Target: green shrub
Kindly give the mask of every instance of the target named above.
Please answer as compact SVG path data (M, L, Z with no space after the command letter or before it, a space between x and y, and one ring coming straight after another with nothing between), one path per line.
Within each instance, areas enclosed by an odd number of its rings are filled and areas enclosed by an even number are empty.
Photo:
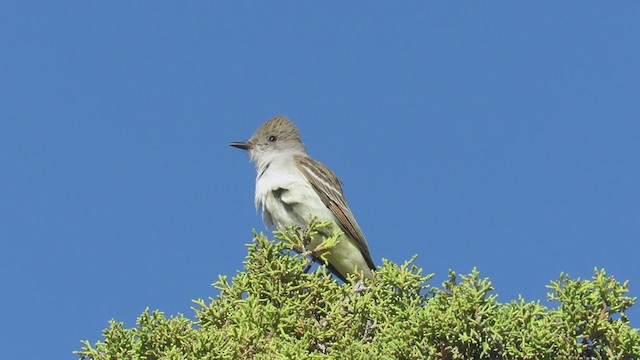
M433 275L423 275L412 259L400 266L385 260L372 280L352 278L342 285L322 268L308 273L309 255L320 256L335 244L336 233L313 252L304 252L304 245L315 232L329 224L312 222L307 230L293 228L275 234L278 241L270 241L262 234L256 234L249 248L244 270L236 275L230 283L225 275L212 285L220 292L216 298L194 300L195 322L181 315L168 318L161 312L145 310L138 319L135 328L126 329L123 324L112 320L103 332L103 339L94 345L83 340L83 348L75 353L83 359L414 359L640 359L640 336L637 329L631 328L625 313L636 300L625 295L628 291L627 282L621 284L603 270L596 269L592 280L572 280L565 273L550 284L548 298L558 306L549 308L537 302L526 302L523 298L504 304L497 302L491 282L474 269L471 274L459 276L452 271L440 288L427 284Z

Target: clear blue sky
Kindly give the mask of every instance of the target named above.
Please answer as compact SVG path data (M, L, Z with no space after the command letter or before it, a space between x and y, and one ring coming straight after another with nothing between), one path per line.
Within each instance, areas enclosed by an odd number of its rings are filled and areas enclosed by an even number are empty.
M192 316L191 299L217 295L210 285L221 274L232 276L242 265L252 228L265 229L253 206L254 170L246 155L226 143L248 138L258 125L277 113L287 114L296 123L311 154L332 168L343 180L347 197L368 239L375 263L387 258L400 263L419 253L417 263L441 282L450 268L465 274L475 266L493 281L500 301L507 302L521 294L528 300L546 300L546 284L564 271L575 277L591 277L594 267L604 267L619 280L631 280L632 296L640 295L640 97L640 2L473 2L343 3L176 1L3 1L0 5L0 261L0 305L3 310L1 356L8 359L70 358L82 339L97 340L111 317L131 325L145 307ZM630 314L633 327L640 327L640 304Z

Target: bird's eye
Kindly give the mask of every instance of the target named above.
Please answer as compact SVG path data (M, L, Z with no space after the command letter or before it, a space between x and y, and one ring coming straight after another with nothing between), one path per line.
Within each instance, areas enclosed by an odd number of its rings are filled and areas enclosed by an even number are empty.
M276 136L272 136L274 135L271 136L267 139L271 142L273 142L277 140Z

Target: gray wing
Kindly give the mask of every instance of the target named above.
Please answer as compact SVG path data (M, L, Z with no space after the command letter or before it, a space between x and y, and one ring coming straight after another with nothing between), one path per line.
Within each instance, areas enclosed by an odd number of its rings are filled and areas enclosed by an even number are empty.
M323 202L331 211L338 220L342 230L348 236L356 240L362 254L367 263L371 269L375 270L375 265L372 260L365 237L346 202L343 192L341 182L331 170L319 162L307 156L296 156L295 158L297 167L305 177Z

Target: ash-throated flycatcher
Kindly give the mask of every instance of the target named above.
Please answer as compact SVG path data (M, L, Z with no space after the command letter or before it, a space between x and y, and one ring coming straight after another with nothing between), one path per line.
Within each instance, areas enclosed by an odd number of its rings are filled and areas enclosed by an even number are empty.
M375 269L365 238L361 230L345 200L341 182L331 170L309 156L294 125L284 116L278 115L269 120L257 129L247 142L231 142L231 146L248 151L257 171L255 195L255 206L262 211L263 222L281 229L287 226L306 226L311 217L315 216L320 220L329 220L343 232L336 247L329 250L327 267L336 275L344 281L349 273L356 271L361 272L367 277L371 278L371 270ZM319 245L322 239L318 237L307 246L312 249Z

